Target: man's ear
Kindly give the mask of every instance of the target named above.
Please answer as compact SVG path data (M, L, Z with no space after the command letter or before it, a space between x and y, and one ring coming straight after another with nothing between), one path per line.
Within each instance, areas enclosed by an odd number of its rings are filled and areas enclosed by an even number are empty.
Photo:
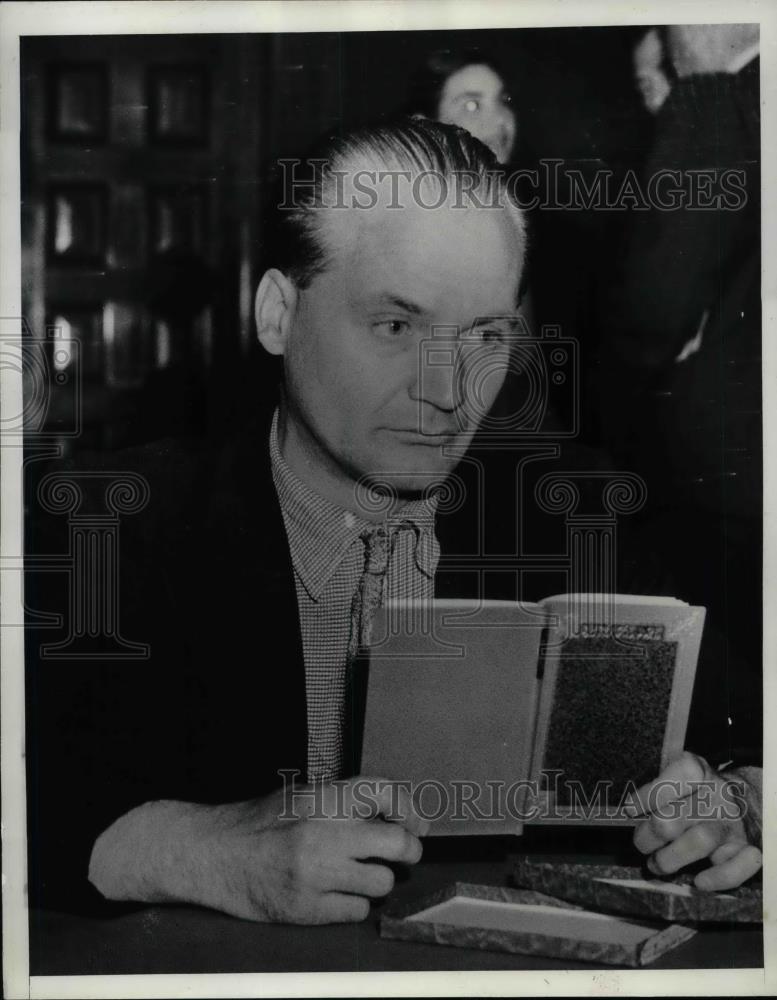
M258 287L255 300L255 317L259 341L270 354L281 355L285 353L289 332L296 308L298 297L297 289L293 282L277 269L269 269L263 276Z

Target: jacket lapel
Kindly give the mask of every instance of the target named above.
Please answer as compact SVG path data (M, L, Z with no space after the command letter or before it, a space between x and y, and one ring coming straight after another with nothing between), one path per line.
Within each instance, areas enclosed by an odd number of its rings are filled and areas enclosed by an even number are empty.
M244 789L270 788L279 784L278 769L306 770L307 718L303 653L292 563L282 517L272 479L268 449L269 419L259 419L213 457L210 499L203 532L207 551L200 583L207 596L207 656L212 666L214 704L231 718L232 731L225 734L224 745L232 748L228 760L219 760L220 766L233 766L233 794L241 798ZM224 777L210 766L215 781L223 789ZM220 702L220 692L226 692L229 703Z

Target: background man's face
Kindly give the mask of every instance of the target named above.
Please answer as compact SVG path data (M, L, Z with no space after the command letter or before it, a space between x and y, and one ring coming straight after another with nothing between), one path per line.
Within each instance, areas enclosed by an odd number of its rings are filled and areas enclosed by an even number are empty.
M454 467L502 385L508 360L509 320L471 326L480 317L514 317L522 260L515 224L503 208L455 208L447 204L434 210L420 207L327 210L327 232L337 247L328 266L300 296L285 355L288 413L298 432L330 470L355 481L367 475L402 492L415 492L444 477ZM447 327L436 355L429 342L433 328ZM474 402L472 381L477 378L478 402ZM456 445L455 454L444 454L444 445ZM449 356L454 364L438 363Z
M439 121L455 124L467 130L491 149L500 163L506 163L510 158L516 134L516 119L502 79L488 66L475 64L464 67L451 75L443 86L438 113Z

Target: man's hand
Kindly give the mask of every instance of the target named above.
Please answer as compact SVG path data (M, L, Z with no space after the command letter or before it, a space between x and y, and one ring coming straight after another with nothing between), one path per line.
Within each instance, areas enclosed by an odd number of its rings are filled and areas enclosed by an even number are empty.
M758 24L722 24L718 25L696 24L692 25L671 25L667 27L668 47L671 60L679 77L685 77L696 74L727 72L734 59L759 39Z
M713 770L703 758L685 753L664 770L656 780L641 787L632 798L631 809L633 815L644 817L634 831L634 845L644 854L648 855L647 867L656 874L671 874L694 862L708 858L712 865L695 876L694 883L699 889L720 890L735 888L760 870L762 862L760 849L748 843L742 816L741 793L731 780Z
M389 863L414 864L422 855L421 837L428 831L428 822L416 816L407 789L374 779L356 778L320 786L295 785L293 796L280 790L262 799L219 806L204 806L175 802L148 803L118 820L96 843L90 867L90 879L108 898L146 901L195 903L250 920L309 924L363 920L368 915L370 898L385 896L393 888L394 876Z

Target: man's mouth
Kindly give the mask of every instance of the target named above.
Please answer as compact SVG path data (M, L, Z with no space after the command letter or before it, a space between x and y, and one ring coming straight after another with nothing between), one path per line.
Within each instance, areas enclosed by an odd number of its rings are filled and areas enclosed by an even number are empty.
M460 433L460 429L450 429L440 432L431 432L421 431L417 429L404 429L395 429L394 433L407 438L421 444L434 445L443 444L450 441Z
M412 437L432 438L438 440L454 437L461 432L461 427L448 427L440 431L421 430L417 427L394 427L394 434L406 434Z

